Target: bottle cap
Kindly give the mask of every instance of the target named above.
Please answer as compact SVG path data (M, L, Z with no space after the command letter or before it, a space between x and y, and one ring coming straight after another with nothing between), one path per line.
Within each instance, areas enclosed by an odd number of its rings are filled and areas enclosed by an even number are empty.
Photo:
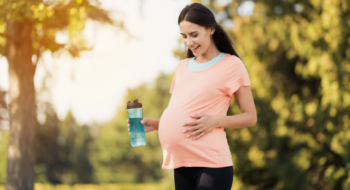
M131 102L129 101L128 100L127 107L126 109L135 108L142 108L142 103L138 103L138 99L136 99L136 101L135 99L133 103L129 103Z

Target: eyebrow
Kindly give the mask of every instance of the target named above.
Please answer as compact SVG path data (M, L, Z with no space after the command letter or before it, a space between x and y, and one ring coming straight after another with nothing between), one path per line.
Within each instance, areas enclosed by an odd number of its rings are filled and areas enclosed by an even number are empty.
M194 31L189 34L191 34L199 31ZM183 35L185 34L181 33L179 34Z

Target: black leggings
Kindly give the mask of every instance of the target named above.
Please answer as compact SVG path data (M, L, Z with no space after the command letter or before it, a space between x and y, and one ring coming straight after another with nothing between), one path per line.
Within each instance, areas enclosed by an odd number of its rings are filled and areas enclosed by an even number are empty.
M233 166L229 166L227 167L218 168L198 167L182 167L174 169L174 173L175 189L178 190L231 190L233 179L234 172L233 171Z

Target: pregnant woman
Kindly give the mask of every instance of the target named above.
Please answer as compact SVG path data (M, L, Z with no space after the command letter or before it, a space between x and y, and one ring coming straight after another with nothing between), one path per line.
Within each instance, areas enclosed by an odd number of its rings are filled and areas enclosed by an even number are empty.
M229 128L235 129L253 126L257 123L256 109L251 91L249 76L243 63L232 46L232 42L227 34L215 20L213 13L206 7L198 3L194 3L185 7L181 12L178 19L178 23L184 44L188 47L187 58L179 62L176 67L170 90L171 98L159 121L146 118L141 121L145 128L145 132L158 130L160 143L163 150L163 169L174 169L175 190L230 190L233 182L233 165L230 150L224 129ZM243 113L235 115L226 116L231 100L235 95Z

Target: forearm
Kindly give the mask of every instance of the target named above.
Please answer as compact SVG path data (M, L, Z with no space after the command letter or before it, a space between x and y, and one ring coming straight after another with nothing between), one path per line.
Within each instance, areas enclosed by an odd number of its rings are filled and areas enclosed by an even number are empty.
M159 120L153 120L154 124L153 126L155 127L155 130L158 130L159 126Z
M257 118L256 114L251 113L247 112L243 112L243 113L235 115L225 116L217 116L218 123L218 127L231 128L237 129L240 128L244 128L254 126L257 122Z

